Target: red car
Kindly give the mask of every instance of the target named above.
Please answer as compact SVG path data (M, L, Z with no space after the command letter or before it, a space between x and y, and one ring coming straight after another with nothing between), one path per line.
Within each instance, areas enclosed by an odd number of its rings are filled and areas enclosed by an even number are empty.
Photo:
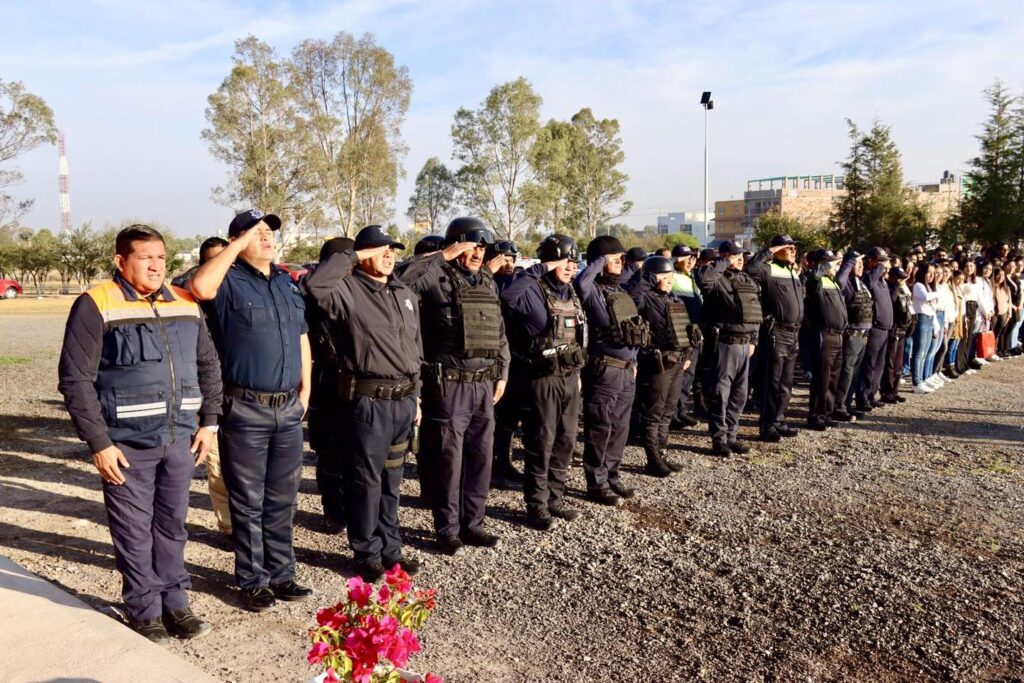
M277 265L289 273L292 280L296 282L309 270L303 265L285 263L278 263Z
M16 280L0 278L0 297L7 299L12 299L22 294L23 294L23 288Z

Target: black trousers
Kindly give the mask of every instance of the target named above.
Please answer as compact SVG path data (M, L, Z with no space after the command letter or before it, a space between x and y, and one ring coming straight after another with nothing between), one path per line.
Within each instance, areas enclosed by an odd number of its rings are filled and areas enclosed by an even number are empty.
M895 397L898 393L899 381L902 375L904 351L905 347L905 334L890 331L887 340L885 362L880 389L882 396Z
M684 362L678 363L659 372L649 357L641 355L638 371L638 384L637 391L640 403L641 443L645 449L659 449L667 442L672 418L676 411L684 375Z
M689 413L689 403L693 392L699 364L699 359L701 355L702 343L691 347L689 354L690 365L683 373L683 378L680 395L676 412L676 418L680 420Z
M584 433L584 447L583 464L587 487L592 490L607 489L610 482L617 482L619 478L619 468L628 437L630 412L633 403L636 386L633 369L598 365L592 363L583 371Z
M347 440L341 428L341 414L344 409L344 404L333 387L317 385L314 389L308 416L309 442L317 457L316 466L316 480L321 499L322 509L325 516L338 521L345 520L343 473Z
M769 432L785 422L785 415L790 401L796 362L799 354L798 331L776 326L770 335L765 335L765 345L761 350L765 363L765 368L759 425L761 434Z
M709 411L710 415L709 429L712 440L716 442L731 441L737 439L739 420L747 401L750 344L731 344L719 343L713 358L714 362L710 372L711 382L709 387L710 395Z
M810 402L808 422L812 424L831 415L835 407L835 401L843 360L843 334L825 331L817 332L808 330L808 338L812 343L809 349L812 359L811 369L812 373Z
M857 405L867 405L873 400L880 390L882 376L886 366L886 354L889 336L889 330L884 330L872 327L869 332L865 348L862 368L855 388Z
M421 429L421 448L417 461L422 490L432 510L434 527L438 534L455 535L464 530L482 530L484 522L486 501L490 483L494 430L493 384L488 381L472 383L449 382L446 396L439 401L424 401Z
M843 345L843 358L839 381L837 385L834 401L836 409L843 409L852 413L853 397L852 389L854 380L859 374L864 356L867 340L866 336L856 335L848 331L844 334Z
M188 607L187 589L192 585L184 564L184 547L187 537L185 524L189 498L189 487L194 467L194 459L189 450L191 442L180 440L166 446L140 450L123 444L117 444L130 466L121 470L126 482L118 486L103 481L104 503L115 553L116 566L122 577L122 598L129 618L138 621L159 618L162 612Z
M348 537L356 561L365 563L380 560L389 566L402 558L402 550L398 514L403 467L416 411L416 402L413 397L397 400L372 399L364 396L356 396L343 416L349 446L344 471Z
M524 366L520 363L513 359L510 365L509 376L503 397L494 408L495 423L493 441L493 452L495 460L508 462L511 458L512 442L516 430L523 416L524 411L525 391L529 386L529 380Z
M575 444L580 407L579 372L564 376L555 375L532 379L526 392L527 402L523 419L523 441L525 454L524 497L528 510L537 511L557 505L564 494L565 483Z
M247 589L285 582L294 577L293 521L301 475L303 436L301 421L304 410L295 393L282 406L275 408L237 397L225 397L220 429L218 433L222 468L228 493L232 522L232 537L235 553L235 577L241 587Z

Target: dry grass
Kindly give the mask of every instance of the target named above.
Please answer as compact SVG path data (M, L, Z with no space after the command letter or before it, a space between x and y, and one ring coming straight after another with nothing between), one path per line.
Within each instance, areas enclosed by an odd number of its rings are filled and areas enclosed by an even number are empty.
M30 295L26 294L12 300L0 300L0 315L28 315L52 313L67 313L78 295L72 295L50 296L38 299Z

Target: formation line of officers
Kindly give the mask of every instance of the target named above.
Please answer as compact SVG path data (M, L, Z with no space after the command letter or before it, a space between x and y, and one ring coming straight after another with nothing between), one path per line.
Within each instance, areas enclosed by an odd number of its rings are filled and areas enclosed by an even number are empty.
M148 225L129 226L117 236L114 277L78 297L69 315L58 373L67 409L99 472L130 626L156 642L201 636L212 628L189 608L183 553L189 484L194 467L209 457L208 472L219 526L231 534L242 605L252 611L270 610L280 600L306 600L313 590L297 582L292 528L305 448L302 421L307 416L324 514L334 532L346 530L357 573L371 582L396 563L413 575L420 563L403 551L399 522L400 487L407 456L415 452L422 495L431 510L438 549L456 555L466 546L494 547L500 538L486 529L486 502L491 485L521 481L528 525L542 532L579 515L566 499L566 481L582 411L587 499L611 507L635 495L619 469L630 432L645 452L647 474L665 478L682 467L667 455L669 429L696 425L690 404L705 404L713 453L722 457L749 451L737 432L751 374L759 381L760 438L773 442L799 433L785 420L799 347L808 352L813 376L809 428L820 430L877 403L885 369L902 343L909 303L902 270L889 268L884 249L840 258L825 249L808 255L801 271L792 239L782 234L750 259L731 241L698 254L685 247L650 257L603 235L588 243L584 268L576 242L553 234L537 246L535 266L517 269L518 248L473 218L455 218L442 236L428 236L400 263L401 244L376 225L323 244L320 261L298 281L276 264L279 217L251 209L233 217L226 240L212 238L202 245L199 266L167 285L164 238ZM525 471L512 463L512 436L521 428Z

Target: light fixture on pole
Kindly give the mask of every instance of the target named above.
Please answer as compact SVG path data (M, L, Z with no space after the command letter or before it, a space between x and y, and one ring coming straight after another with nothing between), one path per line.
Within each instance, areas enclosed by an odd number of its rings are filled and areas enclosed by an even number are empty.
M704 209L703 213L704 229L704 247L710 242L708 210L708 168L709 156L708 133L708 119L707 112L715 107L712 99L710 91L703 91L700 102L705 112L704 128L705 132L704 160Z

